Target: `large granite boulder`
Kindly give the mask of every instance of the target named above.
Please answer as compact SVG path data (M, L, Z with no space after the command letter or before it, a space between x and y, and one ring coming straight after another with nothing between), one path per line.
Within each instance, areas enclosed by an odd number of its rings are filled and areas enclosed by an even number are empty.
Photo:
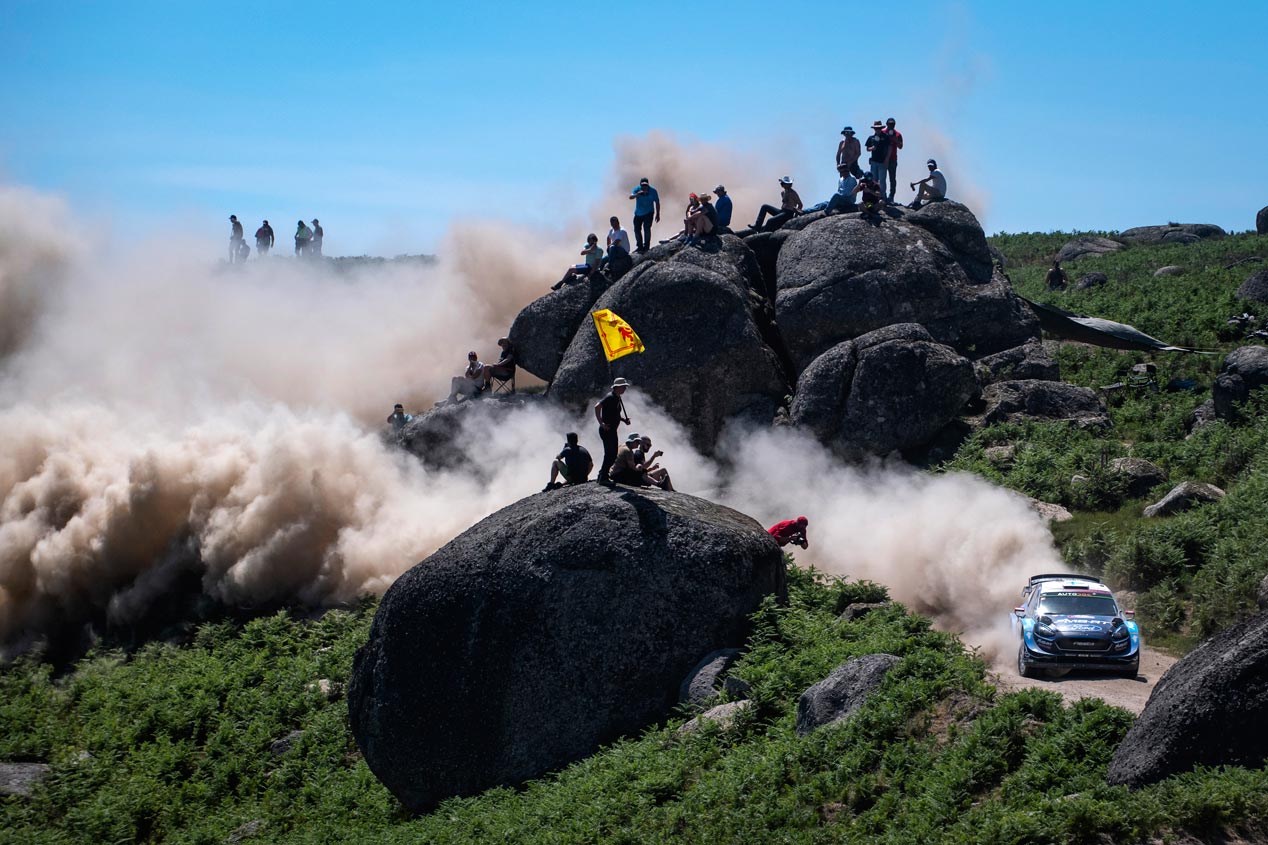
M990 353L1017 346L1039 336L1038 321L1000 272L994 272L985 283L975 284L952 252L929 231L896 213L874 224L853 213L829 217L791 235L778 252L776 312L781 332L796 366L803 368L834 345L894 323L917 323L925 327L934 339L964 352Z
M1087 290L1105 285L1108 281L1106 274L1098 272L1090 272L1081 275L1074 286L1074 290Z
M1268 346L1243 346L1228 354L1212 389L1215 414L1222 419L1233 419L1237 414L1237 408L1249 397L1250 391L1268 383Z
M885 676L901 659L891 654L871 654L848 661L837 668L826 678L807 689L799 698L797 711L796 730L798 735L804 736L823 726L844 721L858 711L881 685Z
M508 334L516 350L519 366L544 381L551 381L568 345L579 329L587 322L594 303L612 284L606 275L597 273L590 278L568 284L537 299L521 310L512 324Z
M1072 261L1088 257L1095 257L1119 251L1125 248L1124 243L1108 238L1096 236L1081 236L1071 240L1062 246L1055 257L1057 261L1063 262Z
M1131 243L1154 245L1159 244L1177 244L1192 243L1200 240L1224 238L1228 234L1221 227L1211 224L1170 224L1138 227L1123 231L1118 235L1122 240Z
M1227 494L1223 489L1207 483L1186 481L1177 485L1160 500L1144 508L1143 515L1150 518L1166 516L1185 511L1201 504L1217 502Z
M918 211L904 213L905 219L934 234L954 255L972 282L980 284L990 281L993 270L993 258L980 223L970 210L962 204L951 200L924 204Z
M1238 299L1252 301L1259 303L1268 303L1268 268L1262 268L1253 272L1238 288L1235 295Z
M806 429L845 457L856 458L918 448L930 442L940 430L957 417L977 388L972 365L952 348L936 342L922 326L897 323L834 346L814 360L801 374L790 413L791 424Z
M381 599L366 645L355 656L348 696L352 733L371 770L409 810L422 811L451 796L474 794L494 786L518 784L593 753L598 747L668 716L677 701L680 683L704 653L744 644L751 615L765 596L784 594L784 562L779 547L756 521L731 509L682 494L582 485L532 496L485 518L400 577Z
M697 448L710 451L726 421L740 417L762 426L769 425L790 387L777 354L765 342L756 314L762 300L749 286L761 283L756 261L738 239L725 235L726 249L683 248L666 260L641 263L597 301L593 307L610 309L629 322L645 345L645 351L607 363L594 328L583 327L569 345L550 390L550 396L571 404L589 403L605 393L614 376L624 377L687 428ZM740 249L749 255L749 261L735 255Z
M1268 206L1263 207L1265 208L1260 209L1256 216L1256 230L1257 234L1268 234Z
M1104 402L1094 390L1060 382L1031 379L1000 382L987 386L983 392L985 409L980 419L981 424L988 425L1005 422L1016 423L1031 421L1063 421L1085 428L1109 427L1111 423Z
M493 465L485 468L480 463L482 451L470 447L473 437L491 437L497 430L505 427L510 419L525 408L545 403L542 395L522 394L491 396L487 393L480 397L443 403L416 417L392 437L395 444L421 459L424 464L433 469L466 468L478 474L496 469Z
M1243 766L1258 770L1268 759L1268 688L1268 612L1262 612L1204 642L1173 665L1159 681L1145 707L1117 749L1106 774L1109 784L1141 787L1198 767Z
M1060 368L1041 340L1032 340L1024 345L980 358L973 363L979 382L982 386L1000 381L1036 379L1056 381L1060 379Z

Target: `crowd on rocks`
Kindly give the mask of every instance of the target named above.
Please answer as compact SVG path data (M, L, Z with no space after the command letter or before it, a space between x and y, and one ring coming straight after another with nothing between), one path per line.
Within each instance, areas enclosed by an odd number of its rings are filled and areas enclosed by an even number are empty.
M324 230L317 218L311 220L311 227L302 219L298 221L294 241L295 256L299 257L318 258L322 256ZM229 263L243 263L250 257L251 249L245 239L243 226L236 215L231 214L229 218L231 225L231 232L229 240ZM258 258L266 258L275 245L275 233L268 220L264 219L255 233L255 249Z

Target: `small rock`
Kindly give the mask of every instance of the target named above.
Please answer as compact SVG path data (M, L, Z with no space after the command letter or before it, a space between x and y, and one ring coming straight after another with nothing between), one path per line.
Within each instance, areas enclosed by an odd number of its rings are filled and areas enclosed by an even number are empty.
M257 819L245 823L237 828L226 837L225 843L236 843L255 836L265 824L265 820Z
M1118 241L1102 237L1090 236L1076 238L1065 244L1056 255L1056 261L1067 262L1086 257L1095 257L1124 249L1125 245Z
M1216 412L1214 400L1209 398L1208 400L1195 408L1191 414L1189 420L1189 429L1191 433L1208 424L1215 421L1218 417Z
M1226 495L1222 489L1206 483L1187 481L1176 486L1162 499L1144 509L1144 517L1165 516L1187 510L1198 504L1218 501Z
M1081 275L1074 286L1076 290L1086 290L1105 285L1108 281L1106 274L1099 272L1092 272Z
M1073 514L1063 506L1028 497L1030 507L1046 521L1050 523L1057 522L1064 522L1073 518Z
M1162 277L1182 275L1185 271L1184 267L1176 265L1169 265L1157 269L1153 274L1154 277Z
M1268 234L1268 206L1266 206L1257 213L1256 220L1256 230L1258 234Z
M724 676L740 655L740 650L736 648L727 648L712 652L704 657L684 680L680 687L679 702L699 707L703 706L718 695L718 688Z
M1016 454L1016 446L1012 444L988 447L984 449L984 455L987 461L995 466L1004 466L1012 463Z
M715 723L720 730L729 730L741 715L751 710L754 706L752 701L744 700L724 703L710 709L682 725L677 732L682 735L694 733L704 728L707 723Z
M838 618L843 621L854 621L860 619L874 611L888 606L890 602L886 601L884 602L860 602L852 603L845 608Z
M872 654L848 661L837 668L826 678L807 689L799 698L796 725L797 735L804 736L821 727L847 719L860 709L880 686L885 676L901 659L891 654Z
M46 763L18 762L16 763L0 763L0 794L26 797L30 795L36 785L48 775L51 767Z
M283 737L273 742L270 747L270 753L275 757L279 757L285 754L297 743L304 733L302 730L294 730Z
M323 678L307 685L308 692L316 692L320 694L328 701L332 701L342 696L344 689L343 684Z
M1145 496L1156 486L1166 481L1166 472L1151 462L1140 458L1130 457L1115 458L1111 463L1111 470L1115 473L1125 476L1127 480L1127 495L1132 498L1139 498Z
M1077 488L1085 486L1090 483L1090 479L1088 477L1081 474L1076 474L1071 476L1070 483L1071 488Z
M1263 268L1255 271L1240 285L1235 294L1238 299L1252 301L1260 303L1268 303L1268 268Z

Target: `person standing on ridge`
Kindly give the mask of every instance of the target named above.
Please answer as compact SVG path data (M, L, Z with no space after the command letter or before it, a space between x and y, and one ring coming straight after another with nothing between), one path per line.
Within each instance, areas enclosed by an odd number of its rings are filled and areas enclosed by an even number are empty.
M243 259L240 252L240 246L244 240L244 231L242 225L236 216L231 214L229 218L231 225L230 248L229 247L230 264Z
M297 223L297 230L295 236L295 256L303 256L307 254L308 247L312 237L312 232L301 218Z
M795 519L785 520L780 522L768 529L768 533L783 547L789 544L800 545L803 549L808 548L808 541L806 535L808 520L804 515Z
M892 117L886 120L886 131L890 138L891 142L887 168L889 182L887 199L892 204L894 200L897 182L896 178L898 162L898 151L903 148L903 136L896 128L896 120Z
M309 252L311 256L319 258L322 256L322 246L324 235L324 231L315 217L312 221L312 235Z
M636 247L638 252L644 252L651 247L651 228L654 216L655 222L659 223L661 206L658 193L654 187L650 186L649 179L645 177L640 180L639 186L630 193L629 198L635 201L635 211L633 221L635 231Z
M261 227L258 228L255 234L256 246L257 253L259 257L266 257L275 243L274 233L268 221L264 220Z
M1066 289L1067 285L1067 277L1058 260L1054 260L1051 268L1047 271L1045 279L1046 288L1051 291L1061 291Z
M714 192L717 196L717 200L714 204L717 214L718 219L717 224L720 229L729 229L733 211L733 205L732 201L723 185L720 184L715 187Z
M863 171L858 164L862 152L860 142L855 136L855 132L851 126L845 126L841 133L843 139L839 144L836 157L836 166L840 176L851 175L857 178L862 175Z
M624 409L621 397L630 384L625 379L619 377L614 380L610 392L597 402L594 407L595 415L599 425L599 435L604 448L604 454L597 479L600 484L612 486L609 474L615 460L619 444L619 424L629 425L630 421Z
M892 143L892 138L887 133L884 125L878 120L872 125L873 135L869 137L866 143L866 148L870 154L869 160L870 172L874 180L879 184L882 195L885 195L885 186L887 174L887 164Z

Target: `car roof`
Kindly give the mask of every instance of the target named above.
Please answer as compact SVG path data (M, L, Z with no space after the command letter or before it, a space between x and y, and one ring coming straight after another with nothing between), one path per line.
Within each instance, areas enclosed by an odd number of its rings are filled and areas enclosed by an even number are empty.
M1112 592L1103 584L1094 578L1085 577L1067 578L1041 581L1034 585L1042 595L1051 593L1068 592L1072 590L1102 593L1112 596Z

